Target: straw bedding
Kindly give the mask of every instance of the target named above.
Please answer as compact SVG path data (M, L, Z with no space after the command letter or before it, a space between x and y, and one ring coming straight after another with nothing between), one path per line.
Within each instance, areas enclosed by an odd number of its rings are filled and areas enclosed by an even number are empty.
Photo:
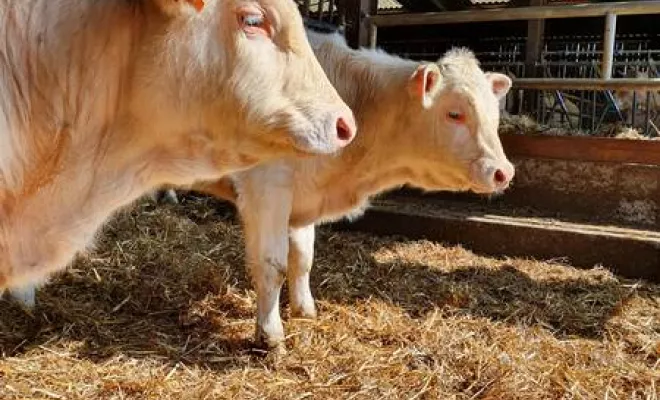
M619 123L603 124L600 130L590 133L582 130L551 126L542 125L532 118L526 115L512 115L506 114L501 117L500 121L499 132L507 134L516 134L542 136L566 136L599 137L630 140L660 140L660 133L654 123L650 124L651 135L644 135L636 128Z
M266 354L252 346L256 297L244 272L241 230L233 217L208 198L188 196L181 205L157 206L145 199L114 218L101 235L96 249L78 258L69 270L60 274L38 293L38 307L29 313L7 300L0 301L0 399L501 399L657 399L660 385L660 286L618 279L604 269L578 270L558 262L484 258L463 249L430 242L342 233L320 228L312 286L318 301L319 318L313 321L289 319L284 310L288 354Z

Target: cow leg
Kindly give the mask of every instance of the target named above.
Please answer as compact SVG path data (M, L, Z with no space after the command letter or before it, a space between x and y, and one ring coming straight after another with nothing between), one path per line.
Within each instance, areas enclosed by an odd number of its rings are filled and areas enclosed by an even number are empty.
M285 279L286 263L288 248L287 224L288 220L279 216L277 210L271 210L246 217L244 222L246 242L246 254L248 266L257 295L256 341L269 348L279 347L284 342L284 330L280 316L279 303L281 289Z
M10 294L13 299L23 306L29 308L33 308L36 303L36 290L39 285L32 283L19 287L9 289Z
M41 286L45 284L47 277L42 279L38 279L22 285L13 287L7 289L11 297L17 302L24 307L29 309L34 307L36 303L36 292Z
M310 272L313 264L315 233L315 226L312 224L299 228L291 228L289 232L289 249L287 275L289 291L289 298L292 316L307 318L315 318L317 314L313 297L310 287Z
M288 248L288 222L291 204L291 191L285 188L269 187L268 193L259 193L259 190L242 192L239 198L239 206L245 231L246 253L247 263L257 295L257 306L256 339L259 345L263 345L270 349L284 350L284 330L280 316L279 303L281 289L285 279Z
M175 189L168 188L166 189L161 189L150 192L150 196L153 201L157 203L161 203L179 204Z

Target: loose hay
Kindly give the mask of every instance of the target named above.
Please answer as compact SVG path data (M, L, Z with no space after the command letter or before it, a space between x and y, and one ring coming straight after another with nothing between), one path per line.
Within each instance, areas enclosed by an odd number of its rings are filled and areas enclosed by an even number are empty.
M189 197L181 205L156 208L146 200L114 219L104 232L97 250L79 259L38 294L39 305L31 316L5 299L0 310L0 399L83 399L450 399L557 399L562 398L657 399L660 380L660 286L619 280L603 269L577 270L561 263L479 257L459 247L447 247L433 243L320 230L312 286L319 303L319 317L316 321L286 320L288 354L277 358L252 349L255 296L244 273L241 231L231 218L213 208L209 199Z

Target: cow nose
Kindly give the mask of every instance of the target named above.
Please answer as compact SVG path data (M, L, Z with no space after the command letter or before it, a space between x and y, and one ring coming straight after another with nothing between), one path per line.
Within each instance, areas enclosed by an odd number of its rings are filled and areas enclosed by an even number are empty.
M351 140L353 135L351 129L343 118L340 117L337 121L337 137L342 141L346 141Z
M494 174L494 180L496 185L499 186L503 184L508 180L505 172L500 169L497 169Z
M343 147L351 143L355 136L357 130L355 121L352 113L348 115L341 115L337 118L336 123L336 136L339 146Z
M497 168L494 172L492 177L494 185L498 188L502 189L506 188L512 179L514 175L514 169L512 165L508 165L509 168Z

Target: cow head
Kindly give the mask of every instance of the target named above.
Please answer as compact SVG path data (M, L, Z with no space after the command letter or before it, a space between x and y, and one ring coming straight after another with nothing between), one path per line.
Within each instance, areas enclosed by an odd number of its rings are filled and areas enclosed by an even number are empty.
M161 16L153 26L154 36L161 39L146 76L154 70L166 75L165 83L151 81L152 85L161 85L162 98L143 100L160 103L158 115L167 114L184 128L206 131L218 138L227 136L226 131L234 132L235 147L246 151L254 160L294 153L331 153L351 143L356 131L353 114L330 83L315 57L305 35L302 19L293 0L151 0L156 6L154 11Z
M512 84L511 79L500 73L486 73L482 71L472 53L464 49L453 49L436 63L422 63L409 79L409 89L412 105L407 112L409 119L406 123L415 138L408 140L411 158L409 164L416 178L413 184L428 190L471 190L478 193L497 193L507 188L514 174L514 167L504 153L498 133L499 119L499 100L505 97Z

